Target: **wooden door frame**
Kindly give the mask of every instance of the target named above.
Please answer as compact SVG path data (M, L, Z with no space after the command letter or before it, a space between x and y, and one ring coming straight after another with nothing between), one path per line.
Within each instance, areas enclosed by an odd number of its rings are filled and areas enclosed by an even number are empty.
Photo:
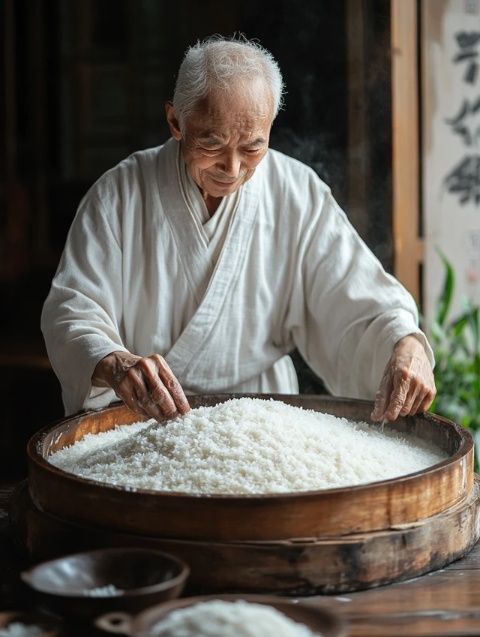
M420 125L418 19L418 0L391 0L392 99L392 201L394 256L394 272L396 276L412 294L419 303L421 299L421 268L424 251L423 239L420 235L421 196L420 163Z

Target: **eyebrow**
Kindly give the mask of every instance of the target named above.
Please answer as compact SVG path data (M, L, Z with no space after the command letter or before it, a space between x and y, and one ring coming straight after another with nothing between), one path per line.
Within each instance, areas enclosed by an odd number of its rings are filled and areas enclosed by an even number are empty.
M261 145L266 143L266 139L262 137L259 137L245 145L248 146L252 146Z
M201 136L198 138L200 143L207 145L220 145L224 142L218 137L213 135L206 134L208 135Z
M220 138L213 135L205 135L198 138L200 143L204 145L212 146L221 145L223 144L223 140ZM261 145L266 144L266 139L262 137L259 137L249 142L244 145L246 147Z

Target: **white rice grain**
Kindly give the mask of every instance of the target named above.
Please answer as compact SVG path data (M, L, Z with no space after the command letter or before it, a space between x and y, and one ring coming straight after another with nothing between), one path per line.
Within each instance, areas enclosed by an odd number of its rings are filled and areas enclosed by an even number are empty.
M243 601L229 602L217 600L199 603L187 608L172 611L165 619L154 626L152 634L156 637L316 637L306 625L297 623L274 608L266 605L256 604Z
M24 624L20 622L11 622L4 628L0 628L0 637L36 637L44 634L48 632L38 626L33 625L29 624Z
M208 407L194 409L184 416L159 424L154 421L127 426L119 426L115 430L86 437L72 446L58 451L49 458L51 463L68 472L96 481L132 488L174 492L206 494L253 494L307 491L349 486L398 477L425 469L447 457L442 451L412 437L407 438L387 428L383 431L365 423L356 423L330 415L291 406L279 401L247 398L239 398Z

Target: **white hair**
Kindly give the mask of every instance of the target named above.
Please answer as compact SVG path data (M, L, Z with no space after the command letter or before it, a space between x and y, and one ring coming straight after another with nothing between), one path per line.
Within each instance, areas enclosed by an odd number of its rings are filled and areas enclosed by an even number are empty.
M273 106L273 114L275 118L283 103L284 84L281 72L278 64L270 52L256 42L245 39L228 39L217 36L213 36L203 41L199 41L188 49L180 66L173 96L173 105L182 131L187 118L195 109L198 102L214 90L228 90L232 88L232 80L250 80L254 78L262 78L272 94ZM248 81L245 88L248 90Z

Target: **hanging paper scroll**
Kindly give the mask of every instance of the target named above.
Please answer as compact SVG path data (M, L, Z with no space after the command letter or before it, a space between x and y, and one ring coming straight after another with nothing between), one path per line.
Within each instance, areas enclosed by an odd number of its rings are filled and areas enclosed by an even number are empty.
M424 289L427 316L431 318L441 289L444 270L436 249L444 253L454 267L456 278L456 289L453 314L460 314L464 299L468 298L476 303L480 303L480 0L422 0L422 120L423 142L422 156L423 178L423 208L425 251Z

